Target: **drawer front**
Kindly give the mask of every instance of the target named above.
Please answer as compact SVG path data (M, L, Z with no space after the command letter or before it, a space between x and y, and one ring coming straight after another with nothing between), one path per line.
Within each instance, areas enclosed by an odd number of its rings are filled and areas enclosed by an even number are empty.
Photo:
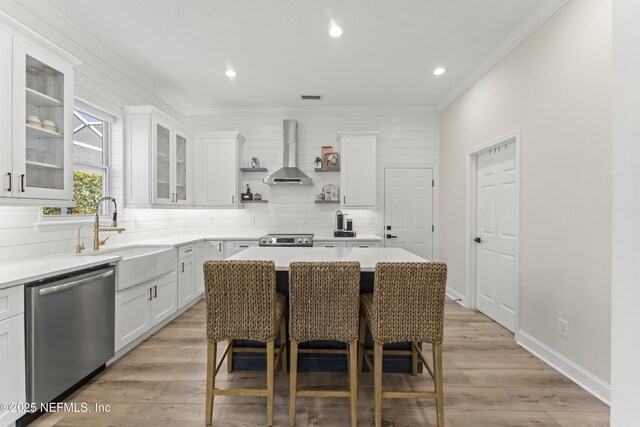
M179 260L181 260L188 257L194 256L195 252L195 247L194 243L189 245L185 245L178 248L178 254Z
M363 241L361 242L350 242L346 245L349 247L358 248L379 248L381 247L381 243L376 241Z
M258 247L258 241L225 241L223 245L224 249L224 260L250 247Z
M231 242L232 244L232 250L237 251L239 251L238 252L250 247L258 247L258 242L256 241L239 241L237 242Z
M316 247L345 247L347 246L347 242L333 241L314 241L313 246Z
M22 313L24 312L24 286L20 285L0 290L0 321Z

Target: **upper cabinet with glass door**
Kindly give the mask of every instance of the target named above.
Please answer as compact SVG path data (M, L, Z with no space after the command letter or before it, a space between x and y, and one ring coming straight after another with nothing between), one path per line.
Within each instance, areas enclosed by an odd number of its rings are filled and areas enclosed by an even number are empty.
M72 203L73 189L73 62L64 57L51 54L51 46L40 49L0 29L0 42L2 61L0 72L0 91L2 95L0 110L4 111L10 105L11 122L2 130L10 129L11 138L0 143L0 164L4 178L3 187L0 197L5 202L13 200L25 203L43 201L58 201ZM10 44L10 56L6 49Z
M126 180L125 203L130 207L179 206L192 205L190 184L191 174L191 139L178 123L151 106L125 106L125 174Z

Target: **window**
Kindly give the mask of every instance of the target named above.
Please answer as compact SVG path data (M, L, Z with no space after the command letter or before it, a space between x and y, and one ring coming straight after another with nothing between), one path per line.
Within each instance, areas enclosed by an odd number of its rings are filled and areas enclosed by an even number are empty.
M95 206L97 201L104 196L109 194L108 188L109 178L109 123L92 115L76 109L74 113L74 176L73 193L76 204L75 208L48 207L43 209L43 214L48 217L63 217L95 214ZM108 209L108 204L103 204L100 209ZM101 215L109 213L101 211Z

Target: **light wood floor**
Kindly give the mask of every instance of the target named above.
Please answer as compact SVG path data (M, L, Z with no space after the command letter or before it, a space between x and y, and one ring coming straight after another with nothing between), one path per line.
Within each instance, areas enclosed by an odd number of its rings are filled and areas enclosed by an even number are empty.
M608 407L516 344L512 334L480 313L466 309L449 300L446 306L444 353L445 418L447 426L491 427L502 426L609 426L609 413ZM206 353L204 303L200 302L102 373L68 399L75 402L97 402L111 405L111 412L107 414L59 413L46 415L31 425L45 426L204 426ZM266 419L266 400L261 398L218 397L214 403L214 426L237 427L264 426ZM349 418L348 400L298 398L297 426L347 426ZM385 400L383 411L383 424L387 427L435 426L435 409L432 401ZM360 374L359 379L359 425L371 427L373 419L373 382L370 374ZM288 376L276 371L275 423L279 426L288 426ZM248 387L263 386L266 375L262 373L239 373L228 374L221 369L217 383L222 387ZM385 388L412 389L432 387L427 375L384 374L383 381ZM347 386L347 377L343 374L300 373L298 381L300 387Z

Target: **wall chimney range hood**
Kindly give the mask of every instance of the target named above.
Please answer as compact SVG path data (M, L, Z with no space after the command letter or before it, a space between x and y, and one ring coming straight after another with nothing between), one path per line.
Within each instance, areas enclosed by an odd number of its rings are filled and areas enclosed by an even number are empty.
M267 184L273 186L308 186L312 185L312 179L298 168L297 156L298 146L297 134L298 124L296 119L285 119L283 122L283 167L273 173L262 181Z

